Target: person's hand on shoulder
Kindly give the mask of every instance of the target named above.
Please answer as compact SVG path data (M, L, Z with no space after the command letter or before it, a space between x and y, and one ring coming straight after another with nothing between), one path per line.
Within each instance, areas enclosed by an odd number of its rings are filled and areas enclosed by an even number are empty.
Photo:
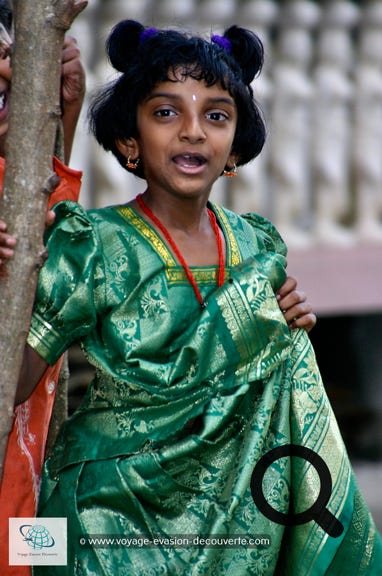
M314 327L317 321L316 315L313 313L311 304L307 302L307 298L305 293L297 289L297 282L295 278L288 276L284 283L276 293L276 297L280 308L290 329L302 328L308 332Z

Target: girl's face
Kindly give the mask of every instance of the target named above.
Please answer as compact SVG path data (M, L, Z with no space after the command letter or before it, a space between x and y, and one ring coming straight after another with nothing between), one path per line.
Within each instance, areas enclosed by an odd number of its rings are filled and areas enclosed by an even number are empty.
M231 152L237 121L237 112L235 102L228 92L218 84L207 87L204 81L199 81L192 78L179 76L175 81L166 81L157 85L149 96L139 105L137 119L139 136L134 142L137 151L131 157L140 157L150 192L163 192L190 197L203 196L208 197L213 184L227 165L231 167L237 158Z

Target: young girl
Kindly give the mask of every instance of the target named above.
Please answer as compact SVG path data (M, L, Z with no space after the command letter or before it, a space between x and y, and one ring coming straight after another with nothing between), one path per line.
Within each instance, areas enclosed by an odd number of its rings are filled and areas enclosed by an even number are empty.
M40 500L40 516L68 518L68 566L35 567L34 575L229 575L378 575L382 565L381 541L356 485L341 438L325 394L306 331L290 329L274 295L286 279L286 247L271 223L254 214L239 216L208 201L212 185L223 174L230 176L262 150L265 130L249 84L261 68L263 53L260 41L252 32L234 26L210 41L169 30L146 29L135 21L122 21L108 39L109 60L122 75L98 95L91 108L90 121L98 141L115 155L122 166L148 181L146 191L129 204L85 212L77 203L66 202L56 205L56 222L47 234L48 259L41 273L17 400L26 398L45 369L74 341L79 341L97 373L80 408L64 427L52 455L46 463ZM296 326L307 321L305 311L293 312L294 305L289 310ZM110 547L97 545L93 535L107 535Z

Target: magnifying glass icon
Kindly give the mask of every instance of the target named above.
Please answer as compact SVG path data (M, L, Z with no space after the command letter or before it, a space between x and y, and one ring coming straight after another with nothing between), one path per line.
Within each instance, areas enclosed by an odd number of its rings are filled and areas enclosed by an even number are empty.
M307 447L291 444L288 444L275 448L266 453L256 464L252 473L250 485L253 500L260 511L269 519L279 524L288 526L304 524L312 520L316 521L323 530L332 537L339 537L342 533L344 529L343 525L326 507L331 495L332 489L332 481L329 469L324 460L315 452ZM303 512L286 514L278 511L269 504L266 499L263 492L262 483L264 476L269 466L279 458L296 456L304 459L311 463L317 472L320 480L320 491L313 505Z

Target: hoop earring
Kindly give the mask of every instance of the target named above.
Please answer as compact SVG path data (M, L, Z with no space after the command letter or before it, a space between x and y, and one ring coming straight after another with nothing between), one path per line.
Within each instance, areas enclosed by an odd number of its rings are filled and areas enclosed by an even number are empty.
M232 177L236 177L237 175L237 168L235 163L232 167L223 171L223 175L230 178Z
M139 163L140 159L138 158L134 161L131 160L131 155L129 155L127 159L126 166L127 168L132 170L136 170Z

